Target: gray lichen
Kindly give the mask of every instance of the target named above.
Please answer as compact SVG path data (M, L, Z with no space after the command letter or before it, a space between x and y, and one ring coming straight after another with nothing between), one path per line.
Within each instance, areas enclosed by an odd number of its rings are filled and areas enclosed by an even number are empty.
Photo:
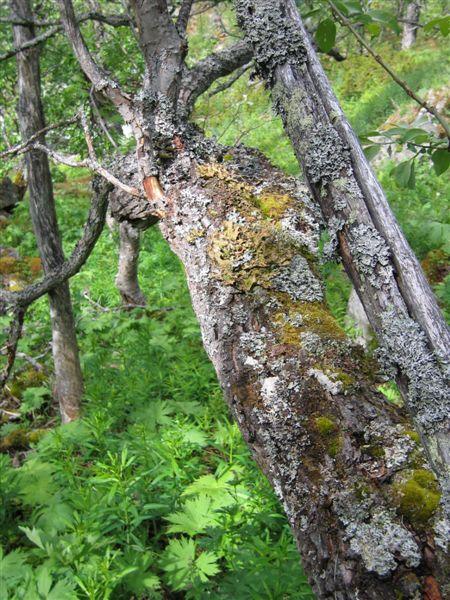
M416 414L418 420L425 429L433 429L436 423L447 421L450 410L450 396L447 384L433 354L427 347L425 335L418 324L406 314L399 314L397 310L392 309L385 312L382 316L382 322L383 332L381 340L382 344L378 353L384 361L398 366L408 377L409 405Z
M382 577L397 569L398 563L403 562L410 567L417 567L421 560L421 554L418 546L411 532L393 520L392 516L385 509L378 509L373 515L369 523L351 522L346 529L347 535L350 539L350 546L352 551L361 556L367 570L375 572Z
M327 183L341 176L343 169L347 169L350 166L348 149L344 145L341 139L332 125L316 125L309 133L308 147L305 153L305 167L308 175L313 183Z
M319 280L312 272L306 259L300 255L295 255L288 266L280 270L279 274L273 279L273 286L278 290L287 293L293 300L314 301L323 301L323 293L322 286Z
M246 33L246 37L253 47L257 73L265 79L272 81L276 67L289 62L296 64L304 63L306 52L302 42L301 35L290 19L286 18L277 2L270 0L237 0L236 5L236 11L239 23Z
M373 226L362 223L351 228L349 232L349 243L352 254L360 275L371 283L375 287L379 289L384 285L387 285L392 279L392 268L389 248L384 240Z

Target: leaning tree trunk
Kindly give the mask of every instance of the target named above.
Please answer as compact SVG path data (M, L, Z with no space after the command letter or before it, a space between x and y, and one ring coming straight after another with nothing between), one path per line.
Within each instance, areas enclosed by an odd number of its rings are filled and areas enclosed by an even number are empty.
M65 282L49 293L50 312L52 328L52 346L55 374L55 396L58 401L63 422L68 422L78 417L83 389L83 384L70 296L69 285ZM47 155L38 150L30 150L26 156L26 162L30 199L30 213L44 270L47 273L60 265L64 259L55 209L52 184ZM39 51L35 47L17 54L19 97L19 122L22 139L26 140L45 126L40 93ZM32 21L33 15L28 0L11 0L12 12L21 21ZM17 48L35 37L32 26L14 25L14 42ZM39 142L45 141L42 135Z
M419 24L420 12L421 7L419 2L412 1L408 3L405 14L405 19L403 27L402 44L402 49L409 49L415 44L417 36L417 32Z
M121 296L123 304L128 307L137 306L144 306L146 303L146 299L140 288L138 278L138 266L140 250L140 231L135 227L126 221L119 222L119 247L118 270L115 281L118 290Z
M258 70L270 85L275 106L282 118L309 187L324 216L331 236L327 251L338 248L347 272L352 280L379 341L384 361L398 381L408 407L423 438L431 461L448 495L450 491L450 402L448 390L448 359L450 351L450 333L419 264L394 218L384 195L334 95L307 35L295 5L291 0L236 0L236 6L239 20L253 49ZM431 350L427 345L424 331L427 335Z
M195 312L200 322L204 344L233 413L255 457L281 499L299 547L305 569L318 598L349 599L443 598L450 590L445 540L448 530L439 501L439 489L408 415L386 403L377 391L377 366L357 345L348 340L331 315L325 303L317 256L320 231L318 216L305 187L271 167L261 155L241 149L223 154L210 148L208 162L196 163L191 159L195 150L182 152L164 175L166 213L160 228L185 267Z

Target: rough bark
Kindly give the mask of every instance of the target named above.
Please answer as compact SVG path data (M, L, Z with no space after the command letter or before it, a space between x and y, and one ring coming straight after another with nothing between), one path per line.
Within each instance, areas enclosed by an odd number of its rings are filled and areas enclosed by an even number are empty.
M412 47L416 41L421 9L419 2L411 1L407 5L403 27L402 44L402 49L406 50Z
M431 460L448 494L450 490L450 403L447 366L450 349L450 333L419 264L401 232L353 132L345 118L313 49L294 3L289 0L268 1L238 0L236 4L239 20L253 46L258 70L271 87L274 103L281 116L314 199L321 208L331 235L328 252L338 248L347 272L351 278L383 350L386 362L397 377L409 409L425 442ZM425 331L431 348L426 344Z
M254 455L282 501L301 553L302 563L319 598L388 600L423 597L426 587L432 585L439 599L449 592L444 539L447 534L436 486L432 510L421 512L423 505L410 497L417 480L436 482L408 417L385 402L376 389L376 364L364 356L362 349L348 341L326 307L317 262L319 219L306 188L272 168L260 155L242 150L215 155L210 149L208 162L194 163L192 149L182 153L165 175L166 215L161 222L162 231L185 267L194 308L201 326L204 343L232 411Z
M140 249L140 231L128 222L124 221L119 224L119 248L118 271L115 280L116 285L120 293L124 305L128 307L133 306L144 306L146 303L146 299L140 288L138 280L138 265Z
M83 389L83 385L68 283L64 282L49 293L49 298L52 333L52 347L55 375L54 394L59 404L62 421L67 422L78 417ZM55 210L51 177L47 155L37 150L32 150L25 157L30 198L30 213L44 270L47 273L60 266L64 259ZM19 98L19 121L22 138L27 139L45 126L40 94L39 57L36 48L34 48L17 54ZM34 38L33 26L14 25L14 45L19 46ZM29 0L11 0L13 13L20 18L33 19Z

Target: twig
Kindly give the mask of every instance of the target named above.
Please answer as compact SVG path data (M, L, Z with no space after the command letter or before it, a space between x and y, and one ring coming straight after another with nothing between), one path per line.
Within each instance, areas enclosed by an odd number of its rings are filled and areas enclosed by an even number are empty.
M445 119L441 116L437 110L420 97L394 72L390 66L386 64L379 54L375 52L372 48L354 27L350 21L343 15L332 1L333 0L327 0L327 1L333 12L341 23L348 28L359 42L369 53L375 60L409 96L437 120L443 128L450 145L450 128Z
M238 69L232 77L222 84L216 86L214 89L209 92L208 96L211 97L224 91L231 87L251 66L252 64L251 62Z
M91 104L96 116L96 118L101 128L112 145L117 149L118 147L114 139L111 135L108 127L100 112L100 110L95 99L94 89L91 86L89 97L90 95L90 100Z
M7 342L5 346L4 351L7 357L6 365L3 370L0 377L0 391L3 391L10 375L14 364L19 340L20 340L22 332L24 319L27 308L20 306L15 308L13 315L13 319L10 326Z
M52 130L72 124L76 123L79 119L79 114L69 119L62 121L56 123L45 127L34 134L25 142L16 145L0 153L0 158L5 158L8 156L13 156L20 153L28 147L29 147L31 143L37 139L42 135Z

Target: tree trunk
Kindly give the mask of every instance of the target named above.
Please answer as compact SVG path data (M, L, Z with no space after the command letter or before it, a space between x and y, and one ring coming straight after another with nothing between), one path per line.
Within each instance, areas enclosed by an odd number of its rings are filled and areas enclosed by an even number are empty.
M49 294L50 311L52 330L52 346L55 374L54 392L60 408L62 422L71 421L79 416L83 385L70 296L69 286L66 281ZM26 164L30 197L30 213L44 270L47 273L61 264L64 259L55 209L52 184L47 155L38 150L32 150L26 154ZM17 54L19 97L19 120L22 139L26 140L45 126L40 93L40 78L38 49L32 48ZM12 13L21 20L32 20L33 16L28 0L11 0ZM36 36L32 26L13 26L15 46L19 47ZM44 142L43 135L38 141Z
M191 158L196 150L183 152L164 176L167 212L160 228L185 267L195 312L200 322L204 345L215 367L229 405L259 465L267 475L284 506L301 553L303 565L319 598L388 600L425 597L425 589L435 590L435 598L442 598L450 591L444 547L445 529L436 481L407 415L386 403L376 389L376 363L365 356L361 347L350 342L330 314L324 300L317 259L319 220L306 188L271 167L261 155L240 149L195 165Z
M121 296L123 304L127 306L144 306L146 303L146 299L140 288L138 280L138 265L140 249L140 231L127 222L123 221L119 223L119 248L118 271L115 282Z
M405 21L403 26L402 45L402 49L406 50L412 47L416 42L418 26L420 17L420 12L421 8L419 2L412 1L408 3L405 14Z
M236 0L238 17L248 39L253 45L258 71L270 85L275 106L282 118L313 197L321 208L331 235L328 252L338 248L345 267L355 287L379 341L385 361L400 385L408 407L425 442L432 464L448 495L450 491L450 404L447 367L450 348L450 333L419 264L406 241L396 221L354 134L345 118L313 49L294 3L290 0L270 1ZM427 335L431 350L427 345L423 330Z

